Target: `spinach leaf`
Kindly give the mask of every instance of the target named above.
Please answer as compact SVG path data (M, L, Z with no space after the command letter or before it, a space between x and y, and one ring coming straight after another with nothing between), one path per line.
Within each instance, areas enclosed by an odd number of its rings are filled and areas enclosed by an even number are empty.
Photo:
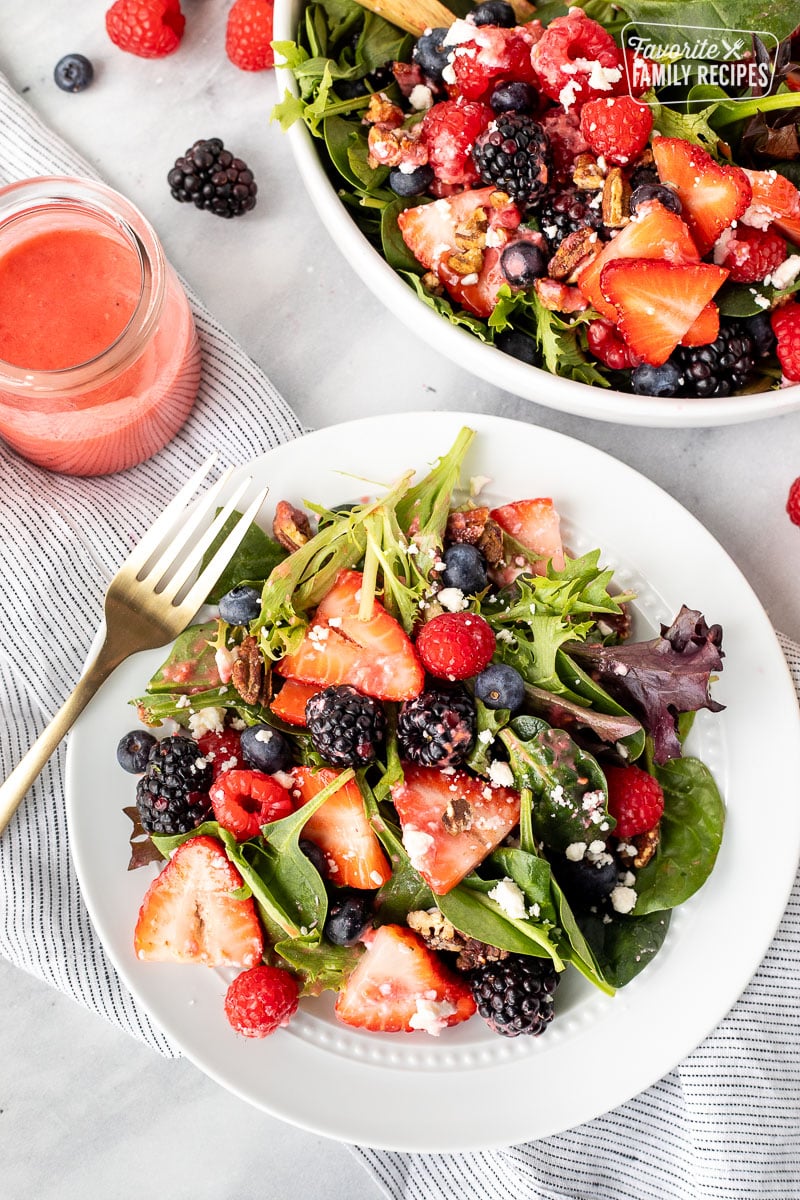
M589 914L581 919L581 927L605 978L612 987L622 988L648 966L663 944L668 930L671 915L669 911L649 913L643 916L621 916L605 925L600 916Z
M695 27L712 28L724 30L750 30L758 32L772 32L780 41L791 35L797 23L797 12L791 5L784 6L776 5L769 0L693 0L691 7L691 25ZM624 8L640 33L659 43L677 39L668 36L671 32L680 33L680 17L675 0L625 0Z
M586 979L608 995L612 995L618 984L607 976L585 936L564 894L556 880L551 878L551 888L559 926L563 932L564 937L559 943L559 950L565 960L571 962Z
M476 729L476 736L473 748L466 760L466 765L477 774L486 775L491 759L491 747L497 735L508 724L511 714L509 709L492 709L476 698L475 703L477 716ZM491 734L491 739L487 738L486 734Z
M222 830L216 820L210 820L185 833L174 835L163 835L151 834L152 843L166 859L170 858L176 848L192 838L200 836L209 836L221 841Z
M397 221L399 214L411 207L415 207L427 200L422 197L398 197L383 208L381 212L381 243L384 256L391 267L396 271L418 273L423 269L403 240Z
M489 858L490 867L498 869L500 877L509 878L520 888L524 895L528 906L534 908L535 919L555 927L558 923L551 895L551 871L547 860L533 853L517 848L504 847L494 851Z
M256 706L246 705L234 687L230 685L224 688L216 687L209 690L191 693L190 704L186 705L186 692L157 692L132 699L129 703L137 708L137 714L142 723L152 726L158 726L167 718L173 719L183 726L187 726L192 713L205 708L216 707L233 710L250 725L267 719L274 721L268 711Z
M591 712L586 714L586 724L592 728L603 741L614 741L625 748L627 760L634 761L644 752L645 734L639 722L568 655L559 649L556 656L556 670L561 682L591 705ZM597 714L613 719L606 723ZM580 724L580 715L576 714L576 719ZM620 718L616 725L613 718Z
M665 806L660 828L660 845L651 862L638 873L636 885L637 897L635 915L639 916L675 907L683 903L701 887L713 869L722 839L725 817L724 807L720 794L708 768L696 758L675 758L661 767L655 766L654 772L664 791Z
M414 39L391 23L370 11L365 11L362 31L356 47L356 58L360 68L369 73L390 62L408 60L414 43Z
M287 557L287 551L256 525L252 524L246 533L238 549L218 579L208 598L208 603L215 603L233 587L244 581L264 581L277 564ZM203 568L212 557L236 523L241 514L233 512L203 558Z
M147 690L152 693L165 692L176 694L196 693L220 687L221 682L216 665L214 643L217 631L217 622L213 620L202 624L189 626L174 642L167 658L148 683Z
M551 958L557 970L563 970L563 963L556 945L545 926L537 924L533 921L510 918L487 893L497 885L498 880L486 881L472 875L443 896L435 896L436 905L458 931L485 943L512 952Z
M587 355L584 335L579 331L589 318L586 313L573 317L570 321L544 307L534 291L513 293L505 283L499 290L495 308L488 321L489 328L497 333L511 327L530 333L534 337L543 363L551 373L604 387L610 386L609 381Z
M800 290L800 277L785 288L780 290L764 283L740 284L726 282L716 297L721 314L737 318L744 318L768 312L782 301Z
M346 979L354 969L364 951L362 944L348 947L331 944L317 933L278 941L274 947L275 953L280 956L303 981L302 995L317 995L326 990L340 991Z
M392 876L376 893L376 910L379 924L404 923L409 911L426 910L435 906L434 896L428 886L413 866L403 845L399 828L382 813L373 791L367 782L364 771L359 771L358 780L370 824L388 854L392 867Z

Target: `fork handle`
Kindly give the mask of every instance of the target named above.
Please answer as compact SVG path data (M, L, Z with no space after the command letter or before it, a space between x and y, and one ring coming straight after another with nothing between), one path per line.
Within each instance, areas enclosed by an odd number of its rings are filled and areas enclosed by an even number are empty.
M121 661L126 657L126 653L113 647L107 636L94 658L90 663L73 691L53 718L0 787L0 836L36 779L62 740L101 685Z

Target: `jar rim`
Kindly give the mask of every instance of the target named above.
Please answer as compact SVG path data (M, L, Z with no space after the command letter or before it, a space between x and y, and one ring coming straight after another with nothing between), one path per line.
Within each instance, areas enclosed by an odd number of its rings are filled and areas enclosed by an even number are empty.
M32 391L78 392L97 386L126 368L139 356L156 327L163 307L166 285L166 264L163 250L153 228L136 206L115 190L92 179L67 176L41 176L14 182L0 189L0 229L10 222L35 212L75 209L117 229L134 250L139 262L141 277L139 297L126 325L112 342L91 359L64 368L44 369L21 367L0 358L0 383Z

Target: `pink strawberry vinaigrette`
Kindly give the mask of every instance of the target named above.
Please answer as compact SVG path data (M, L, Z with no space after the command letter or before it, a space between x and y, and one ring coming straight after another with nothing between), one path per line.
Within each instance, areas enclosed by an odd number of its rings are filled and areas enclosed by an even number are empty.
M163 447L183 425L195 401L200 379L200 351L189 302L150 225L128 201L105 186L86 180L44 177L0 188L0 435L23 456L44 468L75 475L100 475L122 470L146 459Z

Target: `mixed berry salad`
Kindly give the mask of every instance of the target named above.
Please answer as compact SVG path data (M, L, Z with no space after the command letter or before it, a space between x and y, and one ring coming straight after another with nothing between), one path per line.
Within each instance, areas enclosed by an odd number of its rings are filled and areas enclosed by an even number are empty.
M275 110L285 127L302 118L316 137L331 181L364 234L427 306L518 359L585 383L653 396L710 397L760 391L800 382L800 158L797 120L800 106L800 38L791 36L797 13L771 13L784 39L770 54L759 36L746 39L740 58L765 68L748 90L700 83L696 65L685 63L680 87L658 61L627 49L622 33L631 20L645 30L654 5L649 0L546 2L535 8L524 0L452 1L453 21L414 38L351 0L314 0L306 7L296 43L275 43L298 86ZM741 26L736 0L730 0L731 27Z
M292 497L277 503L272 536L253 528L210 599L217 615L183 632L141 696L133 700L143 726L124 736L116 753L121 766L136 776L131 868L158 861L162 867L145 893L132 940L139 960L236 968L224 1007L234 1029L259 1038L290 1020L303 996L334 991L336 1017L358 1030L436 1034L476 1014L501 1036L539 1035L554 1017L559 980L571 968L609 995L646 968L667 937L671 911L700 889L713 867L723 832L724 806L708 768L683 749L696 710L720 710L708 687L722 667L722 630L684 606L654 639L633 640L633 595L617 590L598 550L573 558L562 541L559 513L550 497L517 498L493 508L481 502L484 476L460 490L461 462L475 434L467 428L418 483L411 469L381 495L330 509Z

